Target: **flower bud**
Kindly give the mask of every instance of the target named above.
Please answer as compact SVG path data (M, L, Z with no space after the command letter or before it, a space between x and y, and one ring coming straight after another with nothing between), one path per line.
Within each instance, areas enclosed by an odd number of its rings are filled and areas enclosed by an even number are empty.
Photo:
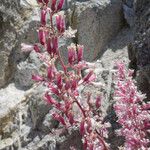
M67 80L65 83L65 90L67 90L71 87L70 80Z
M48 96L48 92L45 93L45 98L48 104L52 104L57 105L58 101L57 103L49 94Z
M32 75L32 80L39 82L44 81L44 78L38 75Z
M38 36L40 44L45 45L46 41L45 33L43 29L41 27L38 32Z
M92 123L90 118L88 118L87 122L86 120L87 125L87 129L86 127L88 133L91 133L92 131Z
M43 9L41 11L41 23L44 27L46 24L46 17L47 11Z
M58 96L59 94L59 93L58 89L53 86L51 86L49 87L52 93Z
M58 48L58 38L57 37L53 37L52 40L52 52L53 54L57 54Z
M72 44L72 45L68 47L68 61L72 66L74 62L75 62L76 58L76 48L74 44Z
M48 38L47 43L47 51L51 56L52 54L52 49L51 42L51 38Z
M55 74L55 71L53 66L49 66L47 70L47 76L50 81L54 78Z
M57 30L61 33L63 33L65 30L65 20L61 15L57 15L59 16L56 16L56 22Z
M56 9L56 0L52 0L51 5L51 10L54 12Z
M96 77L94 73L92 72L94 71L90 71L83 79L84 84L85 83L88 83L94 81Z
M83 57L83 51L84 47L80 45L78 45L77 48L77 56L78 62L81 61L82 61Z
M53 118L61 123L66 126L66 124L64 118L60 115L56 113L54 113L53 115L52 113Z
M75 77L71 82L71 88L72 90L76 90L77 86L78 82L77 84L77 79Z
M34 48L35 52L39 53L40 51L40 50L37 44L35 44L33 48Z
M61 10L63 6L64 2L64 0L60 0L57 6L57 11Z
M97 96L95 105L97 109L101 107L101 96Z
M57 87L60 89L62 89L63 85L62 79L62 75L60 74L58 74L57 77Z
M50 0L38 0L38 3L40 3L48 5L49 1Z

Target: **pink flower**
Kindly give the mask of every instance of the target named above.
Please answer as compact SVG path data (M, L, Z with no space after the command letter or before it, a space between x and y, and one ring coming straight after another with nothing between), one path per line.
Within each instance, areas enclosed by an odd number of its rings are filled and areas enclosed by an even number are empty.
M51 39L52 38L48 38L47 43L47 51L51 56L52 52Z
M56 113L55 113L51 115L54 117L53 118L61 123L65 126L66 126L66 124L64 118L60 115Z
M72 45L68 47L68 62L71 64L69 65L73 65L74 61L75 63L76 57L76 48L74 44L72 44Z
M83 83L88 83L94 81L96 77L92 69L83 79Z
M72 78L71 84L71 88L72 90L76 90L78 82L76 78L74 78L73 80Z
M46 24L46 17L47 11L43 9L41 11L41 23L44 27Z
M58 94L60 94L58 89L52 85L49 85L49 87L52 93L58 96L60 95Z
M142 109L146 106L143 101L144 97L141 93L138 92L131 75L132 74L128 72L123 63L120 64L116 66L118 66L118 71L116 75L116 80L115 84L116 92L116 102L114 106L114 109L116 113L118 118L118 124L119 122L122 126L123 127L119 130L119 134L120 134L125 137L125 149L137 150L143 148L143 149L147 148L150 141L147 136L147 123L145 122L149 122L150 115L147 109Z
M32 75L32 80L40 82L40 81L44 81L44 78L42 76L36 75Z
M34 48L35 52L39 53L40 51L40 49L37 44L34 44Z
M51 10L54 12L56 9L56 0L52 0L51 5Z
M52 65L48 67L47 70L47 76L50 81L52 81L53 77L54 79L55 74L55 70L53 66Z
M56 81L57 79L56 83L57 81L57 87L60 89L62 89L63 85L62 76L63 75L59 74L58 73L57 77Z
M71 86L70 80L66 80L65 85L65 90L68 90Z
M64 3L64 0L59 0L58 6L57 7L57 11L61 10Z
M43 29L44 28L40 28L38 32L38 36L40 44L45 45L46 41L45 33Z
M47 6L48 2L49 4L49 0L43 0Z
M81 61L82 61L83 57L83 51L84 47L80 45L78 45L77 48L77 54L78 62Z
M49 2L49 0L38 0L38 3L46 4L46 6Z
M91 133L92 131L92 123L90 118L88 118L86 122L87 126L86 129L88 133Z
M47 103L51 104L58 105L58 102L54 101L56 100L52 98L48 93L47 91L45 94L45 98L47 102Z
M52 44L52 52L53 54L57 54L58 48L58 38L56 37L52 37L52 42L51 40Z
M61 33L63 33L65 30L65 21L63 17L61 16L63 15L59 15L57 16L56 17L56 22L57 30Z
M96 104L96 108L99 109L101 106L101 96L97 96L95 106Z

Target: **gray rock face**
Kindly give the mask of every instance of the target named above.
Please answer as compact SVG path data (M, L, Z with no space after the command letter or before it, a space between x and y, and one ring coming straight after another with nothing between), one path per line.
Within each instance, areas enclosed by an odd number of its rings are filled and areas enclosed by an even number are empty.
M118 33L121 28L123 24L122 9L122 4L121 0L116 0L112 1L106 0L100 1L96 1L92 0L94 1L76 2L75 1L74 6L72 3L72 10L70 20L71 24L73 28L77 29L77 34L76 41L74 42L80 43L80 44L85 46L85 54L84 56L86 61L91 61L98 56L98 54L102 53L102 51L105 45Z
M40 70L40 69L42 66L42 61L41 63L37 55L33 50L29 55L29 57L25 60L27 61L21 62L17 65L17 67L15 75L15 82L18 87L23 88L29 88L33 85L34 81L32 79L32 75L35 74L39 74Z
M149 79L150 73L150 10L149 12L150 5L150 1L148 0L138 0L134 2L135 16L134 36L134 42L130 46L128 51L130 60L131 60L130 66L135 69L138 70L137 75L137 79L139 86L142 91L143 92L147 94L148 98L150 98L150 77Z
M0 1L0 35L1 33L0 40L0 64L1 68L0 81L0 87L4 86L6 84L10 81L10 79L14 77L14 73L16 65L19 60L24 57L20 51L20 46L21 42L26 41L26 42L30 41L32 42L33 40L33 36L28 36L30 35L35 32L34 28L31 28L31 25L35 27L35 21L36 19L32 16L33 12L31 8L32 6L30 5L36 4L36 1L32 1L32 4L26 3L30 1L28 0L24 0L24 4L23 1L11 0L7 0L5 1ZM29 37L27 39L26 36L27 36Z

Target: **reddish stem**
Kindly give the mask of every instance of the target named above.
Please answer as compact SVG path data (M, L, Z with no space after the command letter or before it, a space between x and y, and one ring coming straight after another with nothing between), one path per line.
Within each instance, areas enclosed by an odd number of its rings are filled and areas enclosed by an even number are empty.
M67 69L61 57L59 50L57 51L59 52L57 52L59 60L64 71L65 75L69 74L67 73Z
M84 117L86 118L86 115L84 110L78 101L75 97L72 98L76 101L73 102L77 102L76 103L80 109Z
M107 146L106 146L104 141L101 136L97 130L95 130L98 136L98 138L101 142L104 148L103 150L108 150Z

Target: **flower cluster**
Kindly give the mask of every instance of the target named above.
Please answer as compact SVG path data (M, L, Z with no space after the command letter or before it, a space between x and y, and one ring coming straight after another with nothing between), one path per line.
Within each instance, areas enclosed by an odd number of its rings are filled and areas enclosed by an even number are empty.
M66 129L73 126L77 126L78 127L83 138L83 145L85 150L107 150L107 145L103 138L107 136L107 130L108 124L103 121L103 116L100 110L101 104L101 98L102 97L98 96L94 99L90 93L88 93L86 98L81 98L81 88L89 84L95 80L95 75L92 69L83 77L81 71L84 69L88 69L90 65L83 60L83 56L84 46L80 45L71 44L68 48L68 60L67 64L63 60L59 48L59 39L62 37L69 37L73 36L74 31L67 34L64 15L58 12L62 9L64 0L37 0L41 7L41 22L40 26L38 30L38 36L39 42L34 45L30 45L22 44L22 49L26 51L35 50L39 57L44 63L46 67L47 72L45 76L35 75L32 76L32 79L38 82L47 86L47 90L44 96L45 101L50 105L54 107L57 111L52 114L53 118L60 122ZM60 63L62 70L58 70L56 66L56 60ZM68 31L70 32L70 27Z
M116 102L114 106L114 108L118 118L118 123L122 124L122 128L118 131L118 134L124 136L125 138L125 149L128 150L148 150L150 145L150 141L148 138L148 131L150 128L150 105L145 103L144 102L144 95L141 94L137 89L132 78L132 71L130 70L128 71L123 63L120 63L116 66L118 66L118 72L117 72L115 85L116 89L115 94Z

